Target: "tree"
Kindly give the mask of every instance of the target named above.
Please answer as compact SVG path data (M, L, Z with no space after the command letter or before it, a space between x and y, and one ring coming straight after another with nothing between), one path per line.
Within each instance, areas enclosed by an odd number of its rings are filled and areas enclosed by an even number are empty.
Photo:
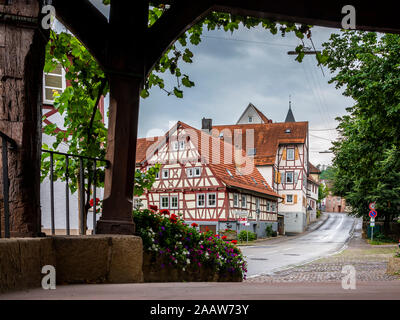
M109 90L106 76L97 62L80 42L72 34L51 32L50 40L47 46L45 72L53 70L57 63L61 64L65 71L66 77L70 84L64 92L55 98L54 106L64 118L65 131L57 131L55 125L46 125L43 132L56 138L56 142L51 146L43 145L48 150L56 150L60 143L68 144L68 153L78 154L90 157L105 158L107 130L101 120L101 116L97 107L100 97L106 95ZM267 19L261 19L222 13L212 12L204 19L196 24L180 37L176 43L171 46L156 64L146 80L141 95L142 99L148 97L150 88L157 86L169 96L183 97L183 87L191 88L195 85L187 74L183 74L180 67L182 63L192 63L194 55L192 51L188 48L188 44L197 45L201 42L202 33L205 28L209 30L222 29L227 32L233 32L238 29L240 24L249 29L253 27L260 26L274 34L280 32L282 36L289 32L294 32L298 38L311 37L310 26L283 22L278 23ZM90 186L93 181L94 173L90 161L84 161L86 185L85 186L86 200L84 211L81 215L86 225L87 214L90 207ZM65 157L54 155L55 165L54 179L65 179L66 164ZM79 171L79 163L70 158L69 169L73 173L70 177L70 192L75 192L78 186L77 179ZM149 7L149 27L156 22L167 9L163 4ZM42 180L49 174L50 162L48 153L44 153L42 157ZM167 90L162 77L166 72L176 78L176 86ZM103 186L104 180L104 173L103 169L96 169L97 186ZM304 55L303 46L299 45L296 49L298 53L296 60L301 62ZM109 0L103 0L104 4L109 4ZM318 54L317 59L322 57Z
M346 202L350 204L355 215L368 217L368 203L376 200L377 215L385 217L385 232L388 232L388 224L397 213L400 203L398 192L400 185L398 178L400 171L399 145L400 129L398 125L400 118L400 76L399 72L400 62L400 36L391 34L380 36L372 32L364 32L346 31L339 35L333 34L328 42L323 45L329 58L323 63L335 74L329 82L335 83L337 88L344 87L344 95L351 97L356 101L355 105L346 109L348 113L342 117L338 118L340 138L333 146L334 157L333 162L335 168L333 192L346 198Z
M328 196L329 192L329 188L325 185L321 183L318 188L318 199L317 203L320 205L322 200L326 198Z

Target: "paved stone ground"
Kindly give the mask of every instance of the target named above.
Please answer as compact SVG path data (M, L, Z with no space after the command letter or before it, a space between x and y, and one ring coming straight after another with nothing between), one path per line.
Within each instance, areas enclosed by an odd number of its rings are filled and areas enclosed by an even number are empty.
M271 275L263 275L245 280L245 282L252 283L311 282L337 282L342 280L344 275L341 272L344 265L353 265L356 270L356 277L357 281L385 281L400 280L400 277L386 274L387 263L389 258L393 256L397 249L396 245L373 246L368 244L365 239L361 239L361 234L357 232L348 244L348 248L338 254L334 255L303 265L277 272Z

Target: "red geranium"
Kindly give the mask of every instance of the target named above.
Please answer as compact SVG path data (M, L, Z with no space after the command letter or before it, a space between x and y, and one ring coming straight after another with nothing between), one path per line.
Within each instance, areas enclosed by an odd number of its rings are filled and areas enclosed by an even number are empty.
M193 227L198 227L198 224L194 222L190 225Z
M236 244L237 244L237 240L232 240L231 243Z
M176 223L177 221L178 216L174 214L172 214L169 219L172 223Z
M222 240L228 239L226 238L228 237L224 235L223 237L222 235Z
M90 202L90 206L93 207L94 205L94 199L91 199ZM96 206L99 204L100 200L99 198L96 198Z
M150 205L149 208L150 209L154 211L157 211L158 210L158 206L154 205Z
M170 215L170 211L167 209L162 209L161 211L160 209L160 214L163 215Z

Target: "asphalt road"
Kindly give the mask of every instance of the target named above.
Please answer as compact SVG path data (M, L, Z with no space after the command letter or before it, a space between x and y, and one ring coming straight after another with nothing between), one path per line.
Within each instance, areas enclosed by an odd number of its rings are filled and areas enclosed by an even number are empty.
M350 217L343 213L329 213L328 219L318 228L308 233L281 241L275 242L265 241L253 246L240 247L248 263L248 267L247 278L265 274L270 274L294 266L303 264L323 257L336 252L343 248L350 237L356 220L352 217Z

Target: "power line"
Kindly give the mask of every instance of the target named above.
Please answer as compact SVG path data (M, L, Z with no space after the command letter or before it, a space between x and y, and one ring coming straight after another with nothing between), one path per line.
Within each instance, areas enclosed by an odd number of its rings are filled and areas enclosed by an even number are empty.
M202 37L207 38L217 39L221 40L234 41L241 42L252 43L277 46L289 47L293 48L294 45L292 44L283 44L271 42L262 41L250 40L241 39L233 38L220 37L216 36L203 35Z

